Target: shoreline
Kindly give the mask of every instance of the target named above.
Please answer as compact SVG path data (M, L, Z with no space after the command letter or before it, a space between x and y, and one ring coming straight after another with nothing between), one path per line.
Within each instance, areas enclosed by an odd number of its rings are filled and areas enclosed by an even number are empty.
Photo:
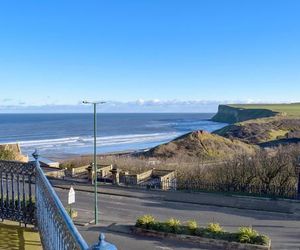
M55 161L61 161L61 162L76 158L93 157L93 155L92 153L86 154L82 154L60 153L62 154L57 154L53 155L49 154L50 155L44 154L46 155L41 155L41 157L49 159ZM148 148L144 149L132 150L116 151L104 153L97 153L97 157L117 156L129 156L140 153L150 150L150 148Z

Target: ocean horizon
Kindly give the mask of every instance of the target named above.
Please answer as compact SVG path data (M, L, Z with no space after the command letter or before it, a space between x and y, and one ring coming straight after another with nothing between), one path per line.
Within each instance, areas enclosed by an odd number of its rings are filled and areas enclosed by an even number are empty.
M97 118L98 122L97 127L97 153L107 153L148 149L155 146L169 141L177 137L195 130L205 130L210 132L223 127L228 124L214 122L210 120L215 113L102 113L98 113ZM23 153L29 155L37 148L43 157L60 157L64 155L76 155L91 154L93 151L93 113L61 113L31 114L0 114L0 143L20 143L21 147Z

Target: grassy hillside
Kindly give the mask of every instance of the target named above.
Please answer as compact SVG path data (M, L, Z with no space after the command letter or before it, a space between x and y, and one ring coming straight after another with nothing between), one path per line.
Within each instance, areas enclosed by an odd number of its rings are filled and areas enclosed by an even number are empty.
M257 144L284 139L288 139L297 138L300 136L300 119L284 117L275 117L273 118L256 119L230 125L223 128L214 132L214 133L227 138L232 138L241 140L247 143Z
M241 109L261 109L270 110L274 112L277 112L282 113L285 115L293 117L299 117L300 119L300 103L293 103L291 104L240 104L228 105L228 106Z
M300 103L295 103L293 104L252 104L220 105L218 114L213 119L216 121L232 123L233 124L225 127L225 128L215 131L214 133L227 138L238 139L248 143L266 145L277 145L282 142L291 142L298 141L294 138L300 138Z
M221 159L232 156L239 153L254 153L255 147L242 142L238 140L231 140L217 135L202 131L194 131L196 132L189 133L174 140L168 143L160 145L152 149L144 154L144 156L149 157L165 158L180 157L196 157L205 160L210 160Z

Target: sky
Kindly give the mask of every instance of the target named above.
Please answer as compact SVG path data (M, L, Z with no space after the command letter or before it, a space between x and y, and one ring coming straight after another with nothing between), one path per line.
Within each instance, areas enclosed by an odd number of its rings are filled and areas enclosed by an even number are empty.
M219 103L300 102L300 1L296 0L161 0L90 0L84 1L68 0L18 1L0 1L0 112L83 112L91 109L79 103L83 100L104 100L109 102L101 108L106 112L208 112L215 111Z

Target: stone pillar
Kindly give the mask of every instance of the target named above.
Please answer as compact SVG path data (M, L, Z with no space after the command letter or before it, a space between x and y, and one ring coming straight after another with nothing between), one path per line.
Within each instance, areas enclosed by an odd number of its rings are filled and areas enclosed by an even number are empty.
M115 185L119 185L119 180L120 178L118 169L115 167L110 171L112 174L112 183Z

